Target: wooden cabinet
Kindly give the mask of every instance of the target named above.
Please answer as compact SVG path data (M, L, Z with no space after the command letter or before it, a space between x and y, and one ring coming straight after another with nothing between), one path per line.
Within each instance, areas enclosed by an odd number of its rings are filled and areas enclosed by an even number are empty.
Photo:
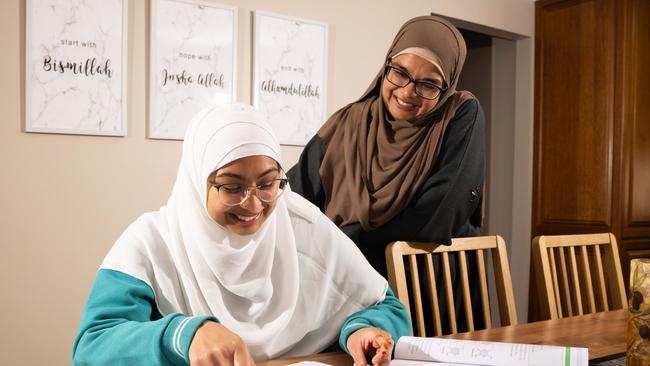
M613 232L620 244L621 259L626 285L630 259L650 256L650 0L543 0L536 3L535 58L535 127L534 146L532 235L602 232ZM539 314L535 278L531 272L529 320L538 320Z

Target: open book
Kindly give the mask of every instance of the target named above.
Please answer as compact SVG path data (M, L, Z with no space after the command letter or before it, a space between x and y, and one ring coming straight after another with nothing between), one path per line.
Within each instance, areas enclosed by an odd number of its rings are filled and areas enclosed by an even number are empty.
M395 346L394 359L390 366L416 366L420 365L441 366L466 366L471 365L482 366L588 366L588 348L551 346L526 344L433 338L413 337L401 337Z

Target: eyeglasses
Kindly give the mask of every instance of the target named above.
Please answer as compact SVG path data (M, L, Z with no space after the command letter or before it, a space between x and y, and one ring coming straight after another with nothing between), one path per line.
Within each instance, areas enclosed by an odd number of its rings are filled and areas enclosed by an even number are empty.
M213 186L217 189L219 198L222 203L227 206L235 206L243 204L249 197L251 191L255 190L255 195L263 202L270 203L277 199L284 191L289 180L285 178L280 178L278 179L274 179L255 186L247 186L240 184L219 184L213 183Z
M388 81L394 85L401 88L406 87L409 83L413 83L415 87L415 94L425 99L432 100L438 98L440 95L446 88L441 87L431 82L423 80L414 80L406 71L391 64L387 64L385 76Z

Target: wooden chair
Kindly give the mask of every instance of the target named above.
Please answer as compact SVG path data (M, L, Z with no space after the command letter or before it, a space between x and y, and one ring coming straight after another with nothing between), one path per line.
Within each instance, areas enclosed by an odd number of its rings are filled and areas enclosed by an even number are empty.
M469 332L474 330L474 318L471 305L473 300L480 300L485 327L490 328L492 324L488 291L484 251L490 250L492 255L501 322L502 325L517 325L517 319L510 273L504 239L499 236L483 236L485 237L454 238L450 246L428 243L420 243L399 241L389 244L385 251L388 270L389 282L396 295L404 304L410 315L411 309L408 291L407 278L404 263L404 257L408 258L412 296L415 308L415 317L414 328L417 324L417 336L426 336L424 316L417 257L423 255L426 270L429 299L434 331L436 336L442 335L441 315L436 284L436 272L442 275L446 297L447 313L451 334L458 333L450 268L450 253L458 253L465 316ZM467 254L470 250L476 253L480 291L480 299L471 299L468 273ZM441 267L434 271L434 255L441 255Z
M552 319L623 308L627 303L617 244L614 235L610 233L593 234L542 236L533 238L533 254L539 290L547 297L541 303Z

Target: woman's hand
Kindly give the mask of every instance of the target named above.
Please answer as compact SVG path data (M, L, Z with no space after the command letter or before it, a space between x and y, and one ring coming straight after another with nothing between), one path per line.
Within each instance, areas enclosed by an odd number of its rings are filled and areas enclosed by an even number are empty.
M236 334L232 332L224 326L218 323L210 321L205 321L197 330L191 343L189 351L190 363L193 366L254 366L255 364L244 341Z
M347 347L354 360L355 366L367 366L367 359L371 361L372 365L379 366L389 366L393 349L394 343L390 334L381 329L368 327L362 328L356 331L349 336L347 342Z

